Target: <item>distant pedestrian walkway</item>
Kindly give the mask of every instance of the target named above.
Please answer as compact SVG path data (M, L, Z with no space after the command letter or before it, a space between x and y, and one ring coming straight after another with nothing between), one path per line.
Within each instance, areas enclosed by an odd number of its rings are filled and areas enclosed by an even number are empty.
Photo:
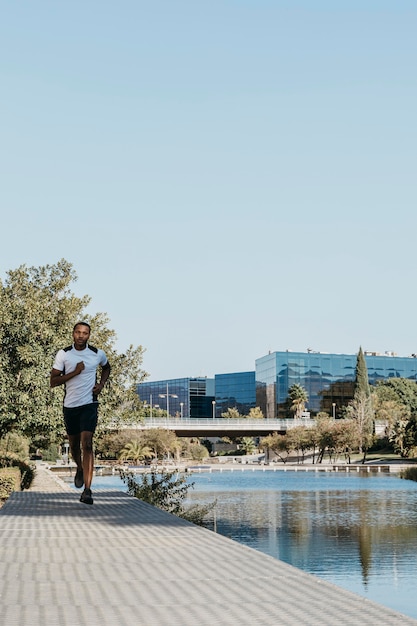
M35 476L30 489L31 492L43 492L66 491L70 492L72 491L71 487L58 476L49 471L43 463L37 463ZM74 475L75 473L75 467L74 469Z
M0 583L1 623L10 626L300 626L396 626L417 625L417 621L332 585L282 562L166 513L118 491L96 491L94 506L83 505L78 500L78 493L41 467L31 491L14 493L0 511Z

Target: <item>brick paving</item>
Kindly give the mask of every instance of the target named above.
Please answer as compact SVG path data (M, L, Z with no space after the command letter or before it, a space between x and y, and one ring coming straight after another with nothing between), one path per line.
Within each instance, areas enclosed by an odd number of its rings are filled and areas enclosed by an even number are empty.
M382 626L417 625L417 621L326 582L273 558L173 516L118 491L102 491L94 493L95 503L92 507L81 504L75 491L40 465L31 491L14 493L0 511L0 599L1 623L10 626L214 626L301 626Z

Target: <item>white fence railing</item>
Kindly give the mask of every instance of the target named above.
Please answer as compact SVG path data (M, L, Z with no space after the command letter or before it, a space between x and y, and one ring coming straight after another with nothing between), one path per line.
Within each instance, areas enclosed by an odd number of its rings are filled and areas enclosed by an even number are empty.
M138 423L135 427L143 430L155 428L163 428L177 431L195 429L196 431L201 430L220 430L231 431L252 430L270 432L277 430L285 430L302 425L308 427L314 426L315 422L311 419L290 419L286 420L280 419L238 419L216 418L212 419L208 418L169 418L146 418L143 423Z
M140 430L147 430L155 428L160 428L179 432L184 431L205 432L214 431L237 432L242 431L251 432L249 431L270 433L276 431L285 431L298 426L304 426L308 428L313 428L317 422L313 419L246 419L208 418L176 418L157 417L153 418L147 418L142 422L126 425L125 428L134 428ZM384 434L386 426L385 422L377 421L375 424L375 433L380 436Z

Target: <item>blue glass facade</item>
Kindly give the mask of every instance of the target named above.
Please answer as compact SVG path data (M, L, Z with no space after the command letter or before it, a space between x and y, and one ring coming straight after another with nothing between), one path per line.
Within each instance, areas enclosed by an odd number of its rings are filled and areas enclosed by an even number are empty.
M335 408L345 406L352 399L357 355L332 354L309 352L287 352L274 352L256 360L256 405L260 407L267 418L288 418L287 400L289 388L296 383L305 388L309 397L307 409L314 414L320 411L325 411L331 415ZM417 358L389 356L372 353L365 353L369 381L372 385L378 380L395 377L417 380Z
M182 417L186 418L191 417L195 418L212 416L212 403L214 400L214 383L213 379L201 378L180 378L173 379L139 383L137 390L140 399L153 407L157 407L168 411L171 417Z
M286 351L271 353L256 360L256 371L216 374L214 379L204 378L182 378L140 383L137 388L140 399L155 407L169 411L170 416L201 418L219 417L230 408L237 408L242 415L247 415L252 407L259 406L266 418L287 418L292 416L288 411L287 401L289 388L296 383L306 389L309 399L306 408L313 416L321 410L337 417L341 408L347 405L353 396L357 355L334 354L311 352L294 352ZM390 378L404 378L417 381L417 358L392 356L364 352L368 373L369 381L372 385L379 380Z
M237 408L242 415L247 415L252 407L256 407L256 397L255 374L254 370L248 372L244 372L224 374L215 374L215 416L220 418L222 413L226 412L228 408Z

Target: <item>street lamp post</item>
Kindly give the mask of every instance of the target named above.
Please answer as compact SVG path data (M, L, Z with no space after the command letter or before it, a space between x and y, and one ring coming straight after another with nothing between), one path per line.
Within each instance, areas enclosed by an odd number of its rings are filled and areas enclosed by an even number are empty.
M214 399L212 402L212 418L215 419L215 410L216 402Z
M179 398L177 394L169 394L169 386L167 382L166 387L166 394L159 394L159 397L163 398L166 397L166 404L167 418L171 417L170 416L169 409L169 397L175 398Z
M181 419L183 419L183 407L184 403L182 402L180 402L181 415Z
M335 418L335 412L336 404L334 401L332 404L332 414L334 420Z

